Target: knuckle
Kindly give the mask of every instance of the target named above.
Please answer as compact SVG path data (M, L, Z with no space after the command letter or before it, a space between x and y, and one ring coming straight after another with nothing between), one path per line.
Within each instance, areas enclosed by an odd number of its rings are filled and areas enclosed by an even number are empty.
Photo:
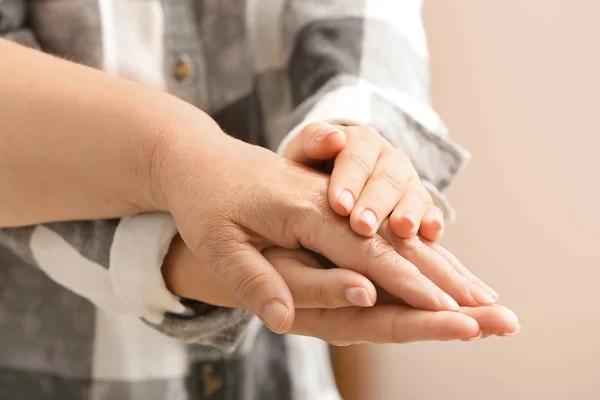
M421 241L418 236L413 236L409 238L403 238L395 237L392 239L394 243L394 247L397 252L401 255L407 257L412 256L417 257L423 253L427 248Z
M412 268L408 269L404 269L398 270L398 279L408 285L409 284L420 281L423 277L423 275L421 271L417 268Z
M395 343L402 343L406 341L406 325L404 322L404 317L408 309L402 308L398 308L395 313L393 317L389 319L389 326L388 341Z
M352 153L348 155L348 161L360 171L366 175L370 175L372 172L373 168L371 164L366 160L362 157L355 153Z
M272 274L265 272L260 273L248 273L243 275L238 278L235 288L235 292L243 302L247 302L253 299L258 294L269 287L270 279L271 281Z
M423 322L421 327L420 332L421 337L429 338L430 337L437 337L438 333L436 329L435 330L433 324L434 318L434 314L429 314Z
M372 258L375 265L380 264L388 264L393 266L394 281L403 282L406 284L421 280L423 276L422 272L417 267L408 268L406 267L408 262L403 257L397 249L391 246L383 239L375 236L376 240L372 241Z
M328 292L328 288L325 282L321 282L318 287L317 294L317 303L323 307L329 308L332 307L332 302Z
M367 248L372 258L377 261L385 261L389 259L394 258L397 256L394 249L383 237L377 235L370 238L367 242Z
M389 265L397 265L399 261L399 255L393 247L384 239L380 235L375 235L367 241L365 254L367 254L369 262L365 263L365 271L364 275L368 277L372 275L372 269L374 266Z
M378 173L374 178L390 186L399 193L403 193L406 189L407 183L405 178L398 173L394 173L388 170L385 170Z
M470 298L470 291L468 285L462 280L460 275L452 268L448 266L443 266L439 268L440 282L446 282L456 284L459 286L454 289L462 298Z

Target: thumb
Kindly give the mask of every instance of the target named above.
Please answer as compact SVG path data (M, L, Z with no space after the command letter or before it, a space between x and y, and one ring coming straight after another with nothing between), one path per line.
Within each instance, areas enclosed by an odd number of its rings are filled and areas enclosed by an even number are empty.
M246 243L241 243L222 250L210 263L215 274L223 283L238 299L244 308L258 316L269 329L276 333L286 333L290 328L294 319L294 302L289 289L281 276L256 248Z
M293 161L306 165L310 165L316 162L335 158L339 152L343 149L346 143L346 135L342 130L326 122L317 122L306 125L289 144L283 153L283 156Z

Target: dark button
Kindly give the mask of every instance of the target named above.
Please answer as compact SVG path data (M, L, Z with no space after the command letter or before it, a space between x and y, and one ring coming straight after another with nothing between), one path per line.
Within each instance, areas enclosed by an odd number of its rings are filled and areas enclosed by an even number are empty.
M181 55L175 64L172 72L175 79L180 82L185 80L189 78L193 73L193 66L190 58L186 55Z

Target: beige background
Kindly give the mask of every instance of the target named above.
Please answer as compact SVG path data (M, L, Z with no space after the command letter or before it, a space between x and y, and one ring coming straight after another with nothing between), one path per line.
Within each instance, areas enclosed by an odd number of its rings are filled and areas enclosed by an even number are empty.
M551 399L600 399L600 91L600 1L534 0L487 1L475 0L446 1L425 0L424 14L432 58L433 96L437 109L447 123L455 139L472 151L474 158L447 192L459 212L459 220L447 230L445 244L500 293L502 303L518 312L524 330L514 338L490 338L474 343L422 344L376 348L377 379L374 386L379 393L363 398L388 400Z

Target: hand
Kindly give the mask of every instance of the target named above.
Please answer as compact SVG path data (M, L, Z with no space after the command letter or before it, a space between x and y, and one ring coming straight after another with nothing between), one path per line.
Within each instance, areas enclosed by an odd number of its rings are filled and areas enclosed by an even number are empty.
M498 294L471 273L448 251L434 244L430 237L439 238L442 232L435 229L427 229L428 218L424 218L420 234L419 238L413 235L398 235L398 223L394 224L394 218L384 219L383 224L379 225L379 235L389 242L398 253L406 259L419 267L420 271L449 294L462 305L469 306L485 304L492 304L498 298ZM352 133L348 135L343 131L344 127L336 127L326 123L314 123L306 126L292 141L288 146L283 154L298 162L327 170L327 166L319 165L318 161L329 160L337 155L329 187L329 201L333 209L332 198L332 189L335 193L336 182L335 171L343 170L346 165L351 173L356 166L347 160L354 160L370 145L368 141L361 146L355 145L354 149L358 155L348 155L346 159L342 158L341 151L351 149L350 143L345 138L350 137L360 141L362 137ZM482 290L474 290L463 284L448 285L444 283L449 276L454 276L457 281L467 280L478 286ZM442 212L429 203L429 215ZM347 179L351 183L357 181L351 175L336 178L343 180ZM365 130L367 135L374 133L371 127L358 127ZM407 168L411 171L415 171L403 154L399 159L403 159L408 163ZM399 171L382 171L386 174L391 174ZM423 190L420 180L416 176L416 180ZM428 238L422 231L431 233ZM390 147L387 141L383 148ZM415 201L408 201L409 205Z
M262 254L265 249L276 246L292 249L302 246L323 255L340 267L356 271L416 308L431 310L458 310L458 305L445 291L459 293L462 305L477 305L494 303L493 299L483 290L460 274L447 271L448 265L440 265L424 260L427 265L416 265L401 257L387 241L378 235L371 238L360 237L351 230L344 218L334 214L327 202L328 176L286 160L267 150L246 144L227 136L214 123L212 129L182 114L170 129L171 134L161 135L164 141L156 146L152 173L158 207L172 212L184 241L202 264L210 266L211 270L248 310L259 316L269 328L278 333L287 332L292 325L295 309L292 296L285 282ZM195 126L204 126L202 134L189 129ZM415 254L412 259L421 259Z
M442 237L444 227L443 214L433 203L431 196L424 186L408 157L400 150L395 148L372 127L363 125L349 126L334 125L324 122L308 124L290 143L284 153L285 157L305 165L311 165L327 160L335 159L328 192L330 206L341 216L350 216L350 225L355 232L364 236L371 236L375 234L383 220L389 216L392 232L399 237L408 238L418 233L430 241L437 241Z
M516 315L506 308L499 306L464 307L457 312L415 310L392 296L382 292L375 306L370 308L348 307L351 303L343 294L347 288L360 288L368 292L368 301L373 301L375 292L369 281L351 271L340 269L319 269L319 263L312 255L303 250L292 250L273 248L265 251L265 256L289 284L297 307L295 320L289 333L318 337L338 346L363 342L382 343L402 343L427 340L473 340L482 336L497 335L505 336L514 334L520 329ZM200 263L180 239L175 238L165 262L163 273L168 287L173 293L191 299L228 307L243 307L239 300L212 273L210 268Z
M339 268L325 269L314 256L304 250L291 250L273 247L264 251L263 254L287 284L293 297L296 309L305 308L336 308L352 306L369 307L375 304L377 297L376 288L367 278L353 271ZM244 304L214 275L209 267L200 263L178 234L174 239L164 262L162 270L166 285L172 293L182 297L214 305L233 308L244 308Z

